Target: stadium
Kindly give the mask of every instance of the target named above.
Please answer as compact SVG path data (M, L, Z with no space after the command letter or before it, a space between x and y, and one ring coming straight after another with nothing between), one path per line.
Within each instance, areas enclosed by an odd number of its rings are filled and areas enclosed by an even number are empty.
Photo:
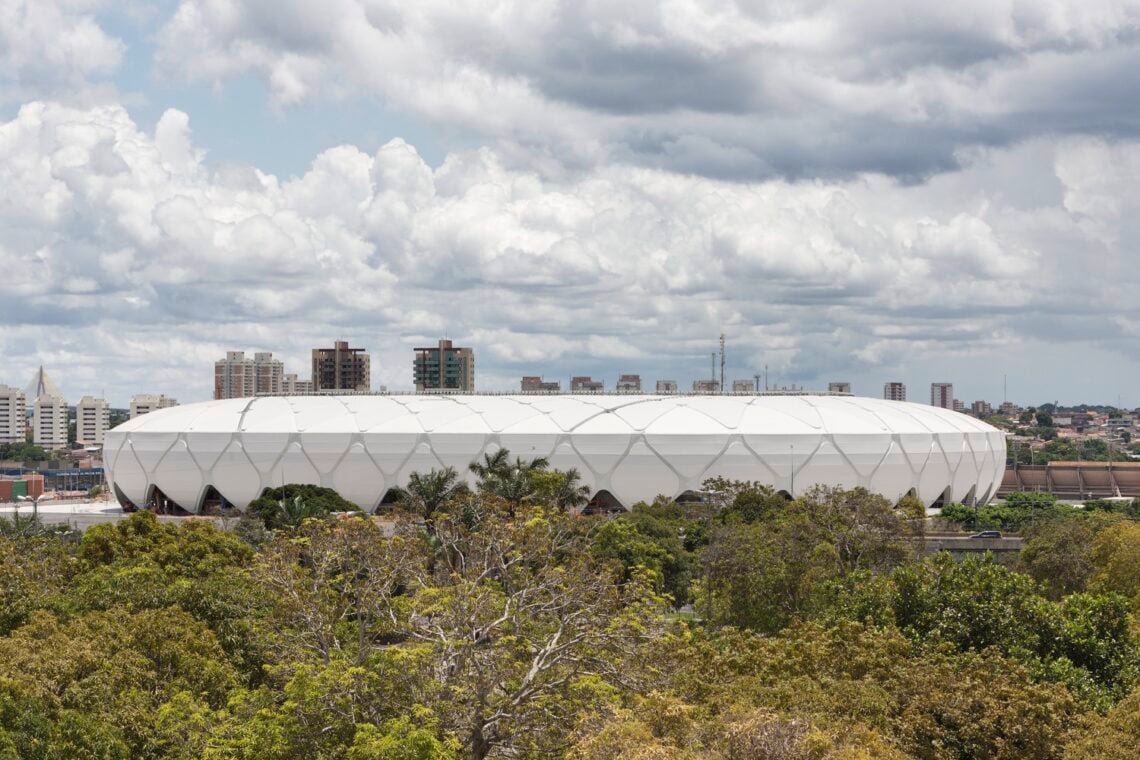
M951 502L985 504L999 486L1006 462L1004 433L962 413L923 405L852 396L804 395L435 395L269 396L198 403L163 409L136 418L106 433L104 459L115 495L124 506L172 505L194 514L216 501L242 510L266 488L300 482L330 487L368 512L377 509L391 488L405 486L411 473L451 466L469 478L467 464L501 447L522 458L548 457L553 468L576 468L596 501L627 508L640 501L698 491L707 477L760 481L793 496L816 484L866 488L893 501L913 493L929 507Z

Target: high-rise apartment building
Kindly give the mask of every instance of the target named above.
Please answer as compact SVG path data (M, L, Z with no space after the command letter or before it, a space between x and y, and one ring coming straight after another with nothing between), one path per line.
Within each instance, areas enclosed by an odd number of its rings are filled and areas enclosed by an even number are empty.
M828 391L832 393L851 394L851 384L848 382L829 382L828 387Z
M964 402L956 398L952 400L952 409L958 412L965 413L966 409L966 406Z
M254 385L256 394L275 395L280 395L283 391L284 366L282 361L274 359L271 352L257 352L254 356Z
M667 395L676 394L678 391L678 385L676 381L672 380L657 380L655 388L657 394Z
M693 393L704 393L708 394L713 393L718 393L720 389L719 381L713 379L709 380L694 380L692 385Z
M244 351L227 351L224 359L215 362L214 398L219 399L239 398L253 396L256 388L256 373L253 359L246 359Z
M133 419L137 417L159 409L177 406L177 400L164 394L137 394L130 400L130 418Z
M755 381L750 379L738 379L733 381L732 386L732 392L740 394L756 393Z
M68 433L69 413L67 401L61 397L52 395L43 395L35 399L33 406L33 443L49 451L68 448Z
M5 385L0 385L0 444L9 443L23 443L25 439L27 410L26 396L23 390Z
M603 392L604 388L603 382L599 380L594 380L589 376L573 376L571 379L571 392L576 393L598 393Z
M906 401L906 386L901 382L886 382L884 386L883 398L887 400L898 401Z
M312 382L314 391L350 391L367 392L371 388L370 365L370 357L364 348L353 348L345 341L335 341L332 348L313 348L312 353Z
M279 360L274 359L271 352L257 352L252 359L247 358L244 351L228 351L225 358L215 363L215 399L241 398L262 394L280 394L283 390L283 363Z
M456 347L451 340L441 339L436 347L414 347L414 382L417 391L449 390L471 392L475 391L475 362L473 349L466 347Z
M105 432L109 429L110 411L108 402L103 399L98 399L91 396L83 396L76 406L76 443L85 446L99 446L103 444Z
M641 379L639 374L621 374L616 385L616 392L641 392Z
M520 388L522 392L559 392L561 388L559 381L546 381L540 376L522 376Z
M314 389L312 380L307 381L299 380L297 373L289 373L284 375L282 383L282 393L286 395L302 395L312 393Z
M954 405L953 387L952 383L940 383L936 382L931 384L931 397L930 403L932 406L954 410Z

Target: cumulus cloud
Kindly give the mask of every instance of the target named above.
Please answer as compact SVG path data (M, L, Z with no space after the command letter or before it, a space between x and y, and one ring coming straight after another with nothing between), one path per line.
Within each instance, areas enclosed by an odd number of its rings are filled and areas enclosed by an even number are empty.
M157 66L169 77L216 83L249 71L262 76L278 103L372 93L387 103L445 125L496 140L504 157L517 152L529 162L554 156L558 165L592 166L616 161L701 175L742 179L855 175L866 170L914 179L960 166L962 147L1010 145L1039 135L1103 134L1132 138L1140 131L1140 112L1130 89L1140 62L1140 0L966 0L949 5L892 0L755 3L691 0L579 1L499 0L458 4L442 0L330 0L319 4L270 0L183 0L158 35Z
M0 0L0 100L14 101L62 94L81 94L89 89L93 81L107 76L119 66L125 51L124 42L104 31L93 14L104 4L98 0Z
M283 179L247 166L207 164L186 114L169 110L146 132L119 106L79 108L32 102L0 127L0 269L6 273L2 345L10 371L28 371L41 361L60 364L69 393L107 389L120 404L134 391L163 390L190 399L209 395L211 362L227 348L274 350L304 375L308 348L342 336L374 350L378 381L396 389L410 387L409 347L446 335L477 348L481 389L516 387L518 375L630 371L685 381L705 373L716 333L730 333L731 372L748 375L765 364L799 382L902 370L911 363L946 361L968 363L1042 339L1091 342L1108 352L1136 353L1140 315L1129 294L1138 285L1135 267L1103 265L1127 258L1140 238L1133 222L1140 143L1085 139L1035 142L973 155L967 168L914 186L877 173L839 180L735 182L620 164L554 178L514 167L491 147L453 153L432 169L406 141L393 140L372 154L346 144L318 154L304 175ZM1103 329L1074 332L1099 320Z

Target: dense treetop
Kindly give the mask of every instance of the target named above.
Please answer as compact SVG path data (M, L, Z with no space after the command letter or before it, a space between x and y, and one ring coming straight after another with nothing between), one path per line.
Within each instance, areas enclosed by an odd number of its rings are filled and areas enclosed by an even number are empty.
M1064 510L1051 503L1012 499L1027 540L1016 567L978 558L924 557L922 505L891 503L860 489L813 488L792 501L758 483L709 482L706 501L682 505L663 498L616 516L579 515L582 495L573 473L558 473L542 462L505 459L477 463L478 487L464 488L453 470L419 474L388 520L364 516L321 489L288 485L227 530L197 519L171 526L144 512L81 536L0 525L0 758L606 758L1124 758L1140 743L1139 690L1140 526L1126 510Z

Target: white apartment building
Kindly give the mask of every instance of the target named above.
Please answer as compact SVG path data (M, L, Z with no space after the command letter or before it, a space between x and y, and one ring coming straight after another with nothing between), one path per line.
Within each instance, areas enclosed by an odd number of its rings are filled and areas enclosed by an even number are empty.
M177 400L164 394L137 394L131 399L130 406L130 418L133 419L137 417L159 409L177 406L178 404Z
M27 408L25 394L23 390L5 385L0 385L0 444L7 443L23 443L25 439Z
M76 405L76 442L84 446L102 446L104 439L104 435L109 428L109 405L107 401L84 395Z
M49 451L68 448L68 404L62 397L50 395L42 395L33 402L33 443Z
M953 388L952 383L936 383L931 383L931 405L937 407L955 410Z
M906 401L906 387L904 383L900 382L886 382L884 386L883 398L887 400L898 401Z
M225 358L215 363L215 382L214 399L221 399L249 397L259 394L273 394L280 395L283 391L284 369L283 362L274 359L271 352L257 352L252 359L246 358L244 351L228 351Z

